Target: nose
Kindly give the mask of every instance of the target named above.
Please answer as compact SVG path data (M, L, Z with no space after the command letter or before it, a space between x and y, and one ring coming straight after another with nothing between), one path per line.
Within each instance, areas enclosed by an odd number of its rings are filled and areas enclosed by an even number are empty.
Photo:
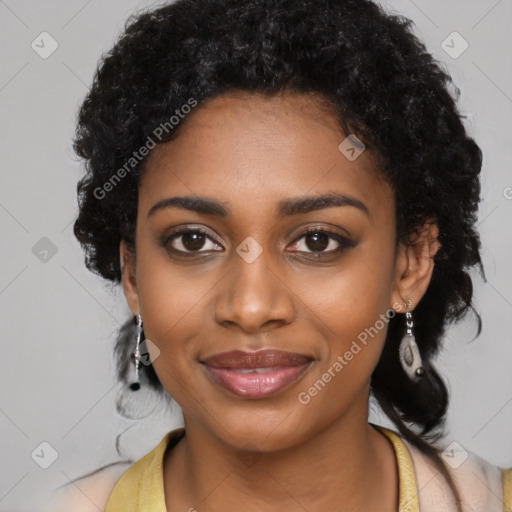
M271 267L271 263L264 250L256 260L251 262L246 261L237 254L234 255L232 265L218 290L218 296L215 301L214 312L216 322L224 327L233 328L238 328L248 333L256 333L286 325L292 322L295 312L292 298L293 294L285 282L284 276L279 275L279 271Z

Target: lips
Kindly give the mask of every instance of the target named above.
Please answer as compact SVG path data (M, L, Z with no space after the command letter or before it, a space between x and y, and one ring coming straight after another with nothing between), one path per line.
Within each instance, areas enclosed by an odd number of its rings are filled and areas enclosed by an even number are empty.
M220 353L207 358L202 363L214 381L235 395L246 398L263 398L277 393L284 390L301 377L311 365L313 359L302 354L287 351L268 349L255 352L246 352L238 350Z

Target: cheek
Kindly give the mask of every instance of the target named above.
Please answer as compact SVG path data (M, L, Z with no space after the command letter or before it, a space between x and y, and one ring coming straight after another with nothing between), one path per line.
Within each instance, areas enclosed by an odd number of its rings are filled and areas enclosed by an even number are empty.
M379 257L375 258L369 249L362 248L343 261L340 267L324 273L317 272L313 281L304 281L301 292L302 298L306 303L325 324L327 333L334 335L340 335L344 338L348 335L353 335L374 323L381 313L385 313L388 308L392 289L392 273L393 261L389 251L381 251Z
M210 332L212 328L205 325L208 319L205 309L211 294L215 287L215 280L212 272L200 271L198 266L179 266L168 261L165 257L153 250L145 248L142 239L137 257L137 280L141 314L144 321L144 333L158 348L160 352L154 363L155 370L167 390L171 392L166 382L173 379L172 375L184 371L187 365L195 364L199 347L197 343L197 334Z
M321 358L315 371L305 377L296 394L297 403L303 414L316 418L318 423L327 425L344 412L348 411L359 398L366 397L358 403L366 403L369 381L382 352L390 318L394 317L394 312L386 307L390 298L385 292L386 287L382 285L382 293L378 292L380 286L378 276L373 276L367 271L360 275L355 273L339 279L334 287L331 282L328 294L318 294L318 324L329 326L323 328L324 341L320 351Z
M310 310L314 313L311 318L323 335L324 342L321 347L321 363L320 374L329 371L338 375L343 373L344 377L333 379L341 386L356 388L366 383L379 359L384 343L390 318L394 317L394 312L389 306L392 288L393 252L390 245L389 250L373 251L369 245L347 258L344 265L332 273L317 274L314 286L303 287L302 298ZM335 388L336 384L328 386ZM331 380L327 374L326 379Z

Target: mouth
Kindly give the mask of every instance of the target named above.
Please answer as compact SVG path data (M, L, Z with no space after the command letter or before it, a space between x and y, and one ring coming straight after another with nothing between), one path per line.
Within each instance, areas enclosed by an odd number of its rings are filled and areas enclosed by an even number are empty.
M238 350L214 355L201 362L215 383L239 397L256 399L274 395L286 389L303 376L313 362L313 358L300 354L286 351L266 349L255 352L246 352Z

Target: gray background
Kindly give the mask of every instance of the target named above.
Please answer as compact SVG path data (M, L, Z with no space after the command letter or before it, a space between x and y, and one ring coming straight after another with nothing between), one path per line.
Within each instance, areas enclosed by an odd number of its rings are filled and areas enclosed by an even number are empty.
M70 145L76 111L90 83L99 56L110 48L128 15L155 2L131 0L74 0L70 1L0 0L0 114L1 118L0 229L1 244L0 297L2 340L0 359L0 511L35 510L36 495L119 458L114 447L115 434L130 426L121 443L125 455L137 458L148 452L167 431L181 423L180 410L166 411L162 404L147 400L137 414L144 415L156 408L156 412L143 421L129 421L118 416L113 405L119 389L115 382L112 349L115 331L128 314L123 295L85 269L82 253L71 231L76 211L76 183L82 172ZM487 284L475 278L476 307L483 317L483 333L469 344L475 328L470 319L451 331L438 365L449 382L451 397L446 444L453 440L497 465L512 466L512 347L512 273L510 269L512 202L512 129L512 52L512 0L493 0L390 0L385 6L414 20L415 30L438 60L443 62L461 91L460 108L468 116L466 127L485 152L482 182L484 199L479 213ZM45 30L59 43L56 51L44 60L30 45ZM453 59L440 45L455 30L470 44L463 54ZM52 450L39 444L46 440L59 456L46 471L38 465L50 461ZM461 47L455 40L454 51Z

